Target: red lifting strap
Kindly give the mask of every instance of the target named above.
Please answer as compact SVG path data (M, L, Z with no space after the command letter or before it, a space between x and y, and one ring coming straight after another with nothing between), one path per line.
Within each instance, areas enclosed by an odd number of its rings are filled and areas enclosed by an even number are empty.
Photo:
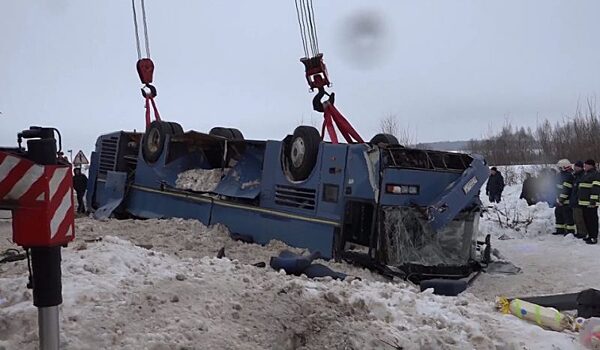
M337 144L338 140L334 125L335 124L340 132L340 133L348 143L364 143L364 141L350 123L334 105L335 95L334 93L329 94L322 87L313 99L313 108L315 111L323 113L324 120L320 137L325 138L325 130L328 133L332 143ZM320 101L325 95L329 96L328 100L324 102Z
M356 142L361 143L365 143L358 133L347 120L331 102L323 102L324 110L324 120L322 130L322 138L324 138L325 130L327 130L332 143L337 145L338 139L333 124L335 123L341 134L348 143L352 143Z
M161 121L160 115L157 108L156 104L154 100L154 97L146 96L145 108L145 112L146 126L147 128L151 124L150 111L150 105L151 103L154 113L155 120L160 121Z
M324 113L324 120L320 137L324 138L326 130L329 135L332 143L337 144L338 140L334 125L335 124L344 138L349 143L359 142L362 143L364 142L357 132L348 121L333 105L334 98L334 94L329 94L325 91L325 87L331 85L328 75L326 66L323 60L323 54L319 52L316 56L309 58L302 58L301 61L304 65L305 69L305 76L311 90L318 89L318 93L313 99L313 110ZM324 95L328 95L330 99L326 102L320 102Z

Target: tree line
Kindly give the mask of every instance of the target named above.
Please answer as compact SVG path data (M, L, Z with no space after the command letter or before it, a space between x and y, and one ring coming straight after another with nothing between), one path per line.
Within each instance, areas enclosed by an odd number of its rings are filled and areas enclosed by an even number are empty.
M483 155L489 164L498 165L541 164L552 164L563 158L573 161L591 158L600 160L600 119L597 113L594 101L588 100L585 109L578 107L574 116L560 122L552 123L547 119L538 124L536 128L515 127L508 121L500 131L481 140L470 139L468 146L469 151Z

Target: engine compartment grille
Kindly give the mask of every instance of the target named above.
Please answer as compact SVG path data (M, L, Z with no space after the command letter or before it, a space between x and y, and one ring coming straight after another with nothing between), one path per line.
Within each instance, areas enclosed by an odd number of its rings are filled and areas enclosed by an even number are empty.
M277 185L275 193L275 203L279 205L310 210L315 210L316 202L316 189L310 189L293 187L289 186Z
M105 175L109 171L113 171L116 169L117 159L117 154L119 138L118 136L110 136L101 140L99 159L99 173Z

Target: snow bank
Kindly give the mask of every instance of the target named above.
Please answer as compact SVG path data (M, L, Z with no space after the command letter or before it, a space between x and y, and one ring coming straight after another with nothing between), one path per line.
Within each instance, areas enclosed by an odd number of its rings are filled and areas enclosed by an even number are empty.
M507 349L525 348L546 349L573 349L576 343L573 335L546 331L515 318L498 314L491 303L482 302L470 295L446 298L418 292L415 288L403 283L393 284L367 280L337 281L328 278L317 280L290 276L268 269L262 269L233 260L204 257L198 258L185 258L142 248L116 237L104 236L102 241L65 249L63 260L63 283L64 303L61 307L62 344L64 349L183 349L390 349L390 344L407 349ZM7 300L0 308L0 345L10 349L34 349L37 343L36 311L31 302L30 292L24 289L25 276L0 279L0 295Z
M480 225L480 232L485 235L489 233L496 237L519 238L530 238L547 235L553 232L554 228L554 209L549 207L547 203L538 203L530 207L525 200L519 198L521 191L521 185L512 185L505 188L500 203L490 203L488 197L484 195L480 196L485 208Z

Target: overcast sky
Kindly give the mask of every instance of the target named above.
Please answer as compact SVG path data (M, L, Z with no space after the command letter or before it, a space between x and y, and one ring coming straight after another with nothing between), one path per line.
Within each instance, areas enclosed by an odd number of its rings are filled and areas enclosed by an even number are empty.
M419 141L455 140L481 137L491 127L499 128L507 118L520 125L534 126L539 118L559 120L574 112L577 102L600 91L600 1L501 0L497 1L433 1L315 0L320 48L324 54L336 95L336 104L366 140L378 131L380 118L393 113L416 133ZM302 121L320 123L322 117L311 110L311 98L299 59L303 54L293 0L233 1L147 1L151 53L156 65L155 80L159 95L157 101L163 119L180 122L184 128L207 132L213 126L237 126L250 139L281 139ZM144 112L135 65L137 59L130 0L0 0L0 145L13 145L18 131L31 125L52 125L63 131L66 149L91 151L97 135L119 129L144 129ZM355 25L365 18L376 18L380 24L378 37L365 43L356 39Z

